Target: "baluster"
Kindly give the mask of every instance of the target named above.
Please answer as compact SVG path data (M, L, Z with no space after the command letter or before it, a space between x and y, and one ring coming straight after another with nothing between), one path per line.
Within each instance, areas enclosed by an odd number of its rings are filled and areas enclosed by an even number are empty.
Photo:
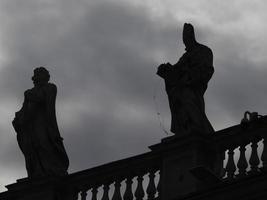
M77 200L79 199L79 192L78 192L74 194L73 195L70 199Z
M219 169L219 177L221 178L225 177L226 173L226 168L225 170L224 165L225 155L226 153L224 149L221 153L221 166L222 166L220 171Z
M121 180L117 180L116 182L115 180L115 188L114 193L112 199L113 200L122 200L120 188L121 188Z
M109 200L109 184L107 183L105 183L103 187L103 195L101 200Z
M87 192L87 190L83 190L80 195L81 195L81 200L86 200Z
M139 174L141 175L138 175L137 180L137 187L135 193L136 200L143 200L144 195L145 195L142 182L143 182L143 175Z
M265 135L263 142L263 151L261 157L261 158L263 165L263 169L265 169L266 171L267 167L267 138Z
M226 166L227 178L230 179L234 178L234 175L236 168L234 161L234 148L230 147L232 148L229 148L228 153L228 161Z
M259 163L260 163L258 154L257 150L258 144L257 145L258 140L254 139L252 142L251 147L252 149L250 158L249 163L251 165L251 169L250 173L253 173L258 172L258 167Z
M157 191L156 192L155 180L154 182L155 176L155 170L152 170L149 174L149 183L146 191L147 193L148 200L152 200L155 199L155 195Z
M92 196L91 200L97 200L98 187L96 186L95 185L92 189Z
M224 161L225 159L225 150L221 150L221 149L217 151L216 161L217 160L215 163L216 163L215 168L215 173L219 178L223 178L225 175Z
M74 188L76 189L68 189L71 194L69 199L78 200L79 198L79 193L81 196L81 194L78 189Z
M123 198L123 200L133 200L132 184L133 183L132 178L133 177L128 177L126 180L126 187L125 192Z
M161 193L161 173L159 170L159 178L157 187L158 195L158 199L160 199Z
M248 166L248 163L245 156L246 149L246 145L244 144L242 144L239 148L240 152L240 156L238 161L237 166L239 170L239 172L238 176L241 177L246 175L246 170Z

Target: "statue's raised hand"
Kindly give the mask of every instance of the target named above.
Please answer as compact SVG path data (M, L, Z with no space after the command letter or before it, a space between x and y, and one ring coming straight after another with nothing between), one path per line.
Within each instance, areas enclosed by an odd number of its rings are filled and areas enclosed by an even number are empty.
M173 66L169 63L165 63L160 65L159 66L157 70L157 75L158 75L163 78L164 78L167 72L171 70L169 69Z

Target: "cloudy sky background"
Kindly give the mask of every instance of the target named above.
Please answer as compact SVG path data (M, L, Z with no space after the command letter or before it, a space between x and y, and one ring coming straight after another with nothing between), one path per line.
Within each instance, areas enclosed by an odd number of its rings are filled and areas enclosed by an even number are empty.
M161 128L156 114L158 109L166 129L169 129L170 116L163 83L155 74L157 66L164 62L175 63L184 51L181 35L184 21L195 25L196 36L198 41L209 46L213 51L215 72L205 96L207 114L215 129L219 130L239 123L245 110L257 111L261 114L267 114L267 95L266 91L267 63L266 52L267 42L266 37L267 3L263 0L235 0L231 1L209 0L190 1L186 0L78 0L0 0L0 7L0 131L0 191L4 190L4 186L26 176L23 157L16 142L16 136L11 124L15 112L20 109L23 99L23 92L32 86L31 79L33 67L45 65L51 73L51 81L58 85L57 111L58 122L70 160L70 173L145 152L148 146L158 142L166 135Z

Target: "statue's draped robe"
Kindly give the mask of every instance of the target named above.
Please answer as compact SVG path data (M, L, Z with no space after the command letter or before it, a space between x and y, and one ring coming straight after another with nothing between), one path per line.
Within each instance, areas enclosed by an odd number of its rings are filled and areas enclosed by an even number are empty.
M60 136L56 119L55 108L55 104L57 89L55 85L50 83L48 83L40 87L35 87L25 92L23 97L25 97L22 109L17 113L14 122L14 126L16 130L18 143L25 157L27 173L30 178L45 176L61 176L67 174L67 169L69 165L69 161L63 145L63 140Z
M214 72L213 63L213 58L212 51L207 47L201 44L197 43L192 49L186 51L176 64L172 66L168 66L162 71L158 71L158 75L165 79L165 83L166 91L168 96L171 113L171 131L176 134L184 134L192 132L198 132L206 134L214 132L214 131L205 113L204 94L207 88L207 84L211 77Z

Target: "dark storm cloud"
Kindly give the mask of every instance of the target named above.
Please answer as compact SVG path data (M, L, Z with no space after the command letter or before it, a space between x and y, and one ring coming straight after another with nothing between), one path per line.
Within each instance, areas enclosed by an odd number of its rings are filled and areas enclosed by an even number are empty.
M28 1L18 4L6 2L4 11L12 13L4 26L1 37L3 41L1 48L5 55L5 59L1 67L0 84L1 93L5 94L0 101L3 107L10 101L8 108L11 114L4 115L12 120L12 116L23 100L23 91L31 86L30 78L34 66L47 65L51 73L52 79L58 86L58 98L57 105L59 125L71 163L70 171L75 171L147 151L147 146L157 142L165 136L159 125L152 96L157 92L157 102L165 122L166 130L169 126L169 112L162 82L155 75L156 67L162 62L176 62L184 47L181 41L181 28L184 23L168 16L152 17L146 7L135 7L125 3L106 2L102 1L92 3L65 1L58 1L46 3L39 1ZM249 58L240 56L242 47L240 37L233 38L223 34L219 34L210 27L201 26L196 24L197 39L202 43L210 45L214 53L215 74L209 86L206 97L208 114L216 128L224 128L230 119L238 122L244 110L251 109L266 112L265 93L264 95L266 71L264 63L260 63L256 66ZM2 152L1 156L2 174L11 164L16 170L25 168L22 155L18 153L15 137L9 135L15 133L7 121L1 139L1 148ZM10 175L10 182L19 177Z
M254 63L244 63L242 60L238 63L228 62L218 62L219 65L223 65L224 67L217 70L217 76L216 90L215 87L211 89L209 94L213 101L215 101L217 105L221 107L221 110L224 110L228 112L228 115L235 119L232 123L238 123L240 122L244 112L247 110L261 112L259 113L264 114L267 112L266 107L267 103L263 100L267 97L265 92L266 88L266 80L267 70L262 67L264 67L263 63L257 70Z
M209 89L206 96L207 102L207 109L211 120L218 130L240 122L244 112L247 110L254 111L258 111L261 115L267 113L266 105L267 105L265 100L267 97L265 90L266 90L266 80L267 70L266 68L267 60L260 60L259 62L255 62L255 58L259 52L249 47L253 41L248 44L249 39L244 35L239 34L238 36L234 34L222 34L219 32L215 32L217 38L210 38L209 43L213 50L214 54L215 75L209 85ZM257 38L258 42L263 38Z
M26 20L12 20L12 28L6 31L4 46L6 50L8 59L5 66L1 71L1 89L6 95L6 99L20 99L15 103L22 102L23 91L32 85L30 79L33 66L48 64L52 77L52 81L56 82L59 88L58 103L58 110L59 122L71 163L71 171L83 169L98 164L114 160L146 151L148 145L159 141L163 134L159 127L152 98L155 81L158 80L155 75L156 70L159 60L155 54L158 50L175 54L177 43L171 41L177 41L177 27L175 26L164 29L158 28L158 23L150 19L144 8L132 9L126 5L119 4L100 3L88 6L88 11L82 14L76 19L72 19L72 23L62 26L57 18L50 23L51 17L35 15L31 18L31 13L24 13ZM17 147L13 142L11 146L5 146L4 165L19 165L22 169L24 164L21 154L21 159L17 159L17 151L13 150ZM20 18L22 14L18 13L13 18ZM12 113L19 107L14 105ZM58 16L64 19L65 15ZM15 157L18 162L14 163ZM10 126L9 131L13 132Z

